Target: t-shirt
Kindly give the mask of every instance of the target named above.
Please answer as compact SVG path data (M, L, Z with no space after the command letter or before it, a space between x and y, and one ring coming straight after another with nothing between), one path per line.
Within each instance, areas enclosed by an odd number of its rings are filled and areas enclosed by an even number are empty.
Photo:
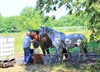
M29 38L31 37L26 35L24 38L24 48L26 48L30 47L31 43L30 41L33 39Z

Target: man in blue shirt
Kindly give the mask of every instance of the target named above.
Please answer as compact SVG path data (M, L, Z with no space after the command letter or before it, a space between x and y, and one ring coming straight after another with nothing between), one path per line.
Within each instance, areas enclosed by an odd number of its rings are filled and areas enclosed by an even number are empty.
M31 54L30 49L31 43L35 40L32 40L30 36L30 32L27 32L25 37L24 38L24 46L23 44L24 52L24 60L25 64L29 64L30 62L30 58L32 57Z

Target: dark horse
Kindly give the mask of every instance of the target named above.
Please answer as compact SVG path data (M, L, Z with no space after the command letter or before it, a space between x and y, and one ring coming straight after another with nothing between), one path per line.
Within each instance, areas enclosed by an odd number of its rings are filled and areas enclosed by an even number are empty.
M38 36L39 32L39 30L34 30L30 31L31 33L31 38L36 40L41 48L43 52L44 57L46 55L45 51L48 53L46 54L50 54L49 49L51 46L52 48L52 41L51 40L46 34L41 36L41 37Z
M39 35L39 30L32 30L31 33L31 38L36 40L39 44L42 50L44 57L46 55L45 51L48 53L46 54L50 54L49 49L50 47L54 47L52 44L52 42L48 35L47 34L43 34L40 38L38 35ZM67 52L67 50L65 49L62 50L62 56L64 53L65 57L66 59L68 57Z

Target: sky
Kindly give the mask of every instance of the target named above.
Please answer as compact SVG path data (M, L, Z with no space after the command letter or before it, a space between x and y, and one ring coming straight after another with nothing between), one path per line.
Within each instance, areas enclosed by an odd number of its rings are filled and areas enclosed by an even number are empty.
M36 0L0 0L0 11L1 15L6 17L11 16L20 15L21 12L23 8L28 7L35 7L36 5ZM59 18L67 14L68 11L65 10L65 6L62 7L56 11L51 11L50 13L46 14L46 15L50 16L55 15L57 19L58 18Z

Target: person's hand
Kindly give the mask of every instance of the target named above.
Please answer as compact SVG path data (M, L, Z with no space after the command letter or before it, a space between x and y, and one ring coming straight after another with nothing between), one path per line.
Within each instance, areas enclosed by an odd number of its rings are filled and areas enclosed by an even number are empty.
M33 40L35 39L31 40L31 43L35 41Z

